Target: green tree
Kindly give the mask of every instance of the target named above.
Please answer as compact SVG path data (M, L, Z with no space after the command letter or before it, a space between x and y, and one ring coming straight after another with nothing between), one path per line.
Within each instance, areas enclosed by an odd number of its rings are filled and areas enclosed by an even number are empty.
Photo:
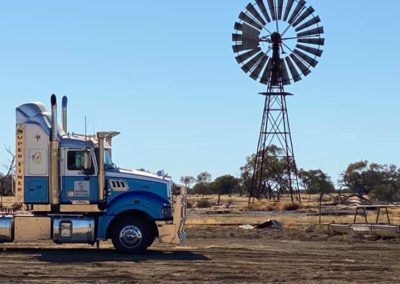
M189 193L190 191L190 186L195 182L195 178L192 176L183 176L180 178L180 182L185 185L188 190Z
M400 201L400 173L398 168L394 165L388 165L390 166L384 165L385 166L379 165L381 170L382 179L382 183L374 186L370 191L370 197L379 201L391 202Z
M287 172L288 166L288 162L284 155L283 150L275 145L271 145L262 151L264 152L257 155L260 160L264 153L264 157L262 169L258 169L258 172L254 176L254 166L256 162L256 155L254 154L246 158L246 164L241 169L241 177L240 183L242 191L246 191L259 199L265 196L271 199L273 191L277 193L279 199L279 194L288 190L288 177ZM252 192L252 187L253 183L255 188L258 188L258 185L261 185L261 192ZM294 166L292 162L290 166ZM264 179L260 179L261 175ZM253 176L255 177L253 182Z
M306 193L312 194L321 193L319 194L333 192L335 189L333 184L329 176L328 176L321 170L320 169L316 170L309 170L307 171L301 168L298 175L301 183L305 189Z
M230 194L237 190L239 183L238 179L230 175L226 175L216 178L214 182L212 182L211 186L214 192L218 194L218 206L220 203L220 196L226 194Z
M192 191L194 192L192 193L204 195L213 193L212 192L211 183L211 174L205 171L206 172L201 172L201 173L197 175L197 182L193 187Z
M368 161L363 160L350 164L345 171L341 176L340 184L350 189L351 191L360 195L366 194L368 195L373 188L380 185L384 184L385 175L384 174L384 166L374 163L368 164Z
M211 182L211 174L206 171L205 172L201 172L201 173L197 175L197 182L202 182L207 183Z
M359 161L349 165L344 173L342 173L340 183L352 191L360 195L366 194L372 198L381 201L400 201L400 172L395 165L383 165L375 163L370 164L366 161Z

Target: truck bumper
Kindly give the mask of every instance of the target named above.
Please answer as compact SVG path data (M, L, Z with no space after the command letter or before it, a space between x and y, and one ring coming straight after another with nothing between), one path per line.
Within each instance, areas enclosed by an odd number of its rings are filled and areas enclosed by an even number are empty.
M157 222L158 230L158 236L160 243L179 244L186 239L186 235L184 231L184 227L186 220L186 212L187 202L186 193L186 189L181 189L181 194L174 198L173 211L173 219L172 223L164 222Z

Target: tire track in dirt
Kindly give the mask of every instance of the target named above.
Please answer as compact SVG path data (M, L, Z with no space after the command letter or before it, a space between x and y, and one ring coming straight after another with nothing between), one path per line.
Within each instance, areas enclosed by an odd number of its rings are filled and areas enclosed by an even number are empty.
M112 244L106 243L101 245L101 251L89 246L58 246L49 242L3 245L4 250L0 252L0 282L67 283L196 283L202 282L215 283L371 283L397 283L400 278L400 265L398 259L400 255L400 241L369 241L347 238L331 238L322 232L315 232L309 235L300 230L267 231L246 231L231 227L218 227L206 228L206 236L202 228L189 228L187 243L180 247L173 247L155 244L148 253L140 255L120 255L110 248Z

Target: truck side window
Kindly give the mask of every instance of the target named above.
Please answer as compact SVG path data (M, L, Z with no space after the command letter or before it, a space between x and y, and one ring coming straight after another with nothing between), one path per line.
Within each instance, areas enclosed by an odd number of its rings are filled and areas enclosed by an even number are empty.
M83 168L84 155L84 151L68 151L67 158L67 167L69 171L81 171ZM88 174L94 174L94 166L92 162L92 166Z

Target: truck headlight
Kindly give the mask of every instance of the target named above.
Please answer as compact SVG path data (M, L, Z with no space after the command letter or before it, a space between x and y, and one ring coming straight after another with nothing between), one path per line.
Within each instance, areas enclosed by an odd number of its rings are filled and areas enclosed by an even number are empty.
M169 205L164 205L160 210L161 215L166 216L171 216L172 214L171 206Z

